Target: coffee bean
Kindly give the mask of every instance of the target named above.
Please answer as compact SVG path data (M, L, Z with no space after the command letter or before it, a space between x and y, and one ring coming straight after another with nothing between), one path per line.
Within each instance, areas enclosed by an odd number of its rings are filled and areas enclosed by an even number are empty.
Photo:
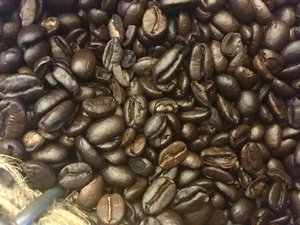
M165 34L167 30L168 20L166 16L164 14L158 7L154 6L152 7L147 9L144 14L143 16L142 23L142 28L146 36L151 39L156 39L160 38Z
M12 139L8 139L8 138L0 141L0 153L6 155L21 159L23 159L25 156L25 149L23 143L20 141Z
M275 182L271 187L269 191L268 200L268 201L270 208L276 212L280 212L280 211L284 210L287 204L288 196L287 190L285 185L279 182Z
M148 188L144 194L143 196L142 203L144 211L148 214L156 214L161 212L172 200L176 192L176 187L175 183L171 179L163 177L162 177L153 181L153 182Z
M55 163L60 163L67 159L69 152L69 150L61 145L54 143L49 143L45 145L39 151L33 152L32 151L31 157L32 159L46 163L54 164Z
M239 223L241 224L246 223L251 219L252 215L254 212L255 207L253 203L247 199L245 198L243 198L241 199L235 203L233 205L231 208L231 217L235 223Z
M110 114L114 112L117 106L117 103L113 97L108 96L104 96L102 97L101 97L89 99L84 100L82 104L83 111L89 116L99 118L103 117Z
M204 164L212 166L220 167L221 168L226 169L234 167L235 164L237 160L237 156L236 155L231 149L227 148L210 147L201 151L201 156Z
M71 64L71 68L73 72L78 78L83 79L88 79L93 78L96 67L96 58L94 54L91 50L85 49L81 49L77 51L76 51L72 58Z
M187 154L187 148L185 144L183 142L177 141L178 142L174 142L170 145L161 151L159 155L158 162L160 166L164 169L168 169L173 167L177 165L183 161Z
M121 63L123 55L123 50L121 46L120 42L118 38L112 38L106 45L103 55L102 60L104 67L110 71L112 71L113 65L118 65Z
M125 166L116 166L108 165L107 167L103 169L102 174L103 178L105 182L111 185L114 185L118 187L127 187L131 185L135 182L136 177L132 170L129 167Z
M288 35L289 33L288 28L289 28L287 24L284 21L280 20L273 20L269 25L266 31L264 42L265 46L275 51L279 51L281 50L283 46L285 46L288 40Z
M262 168L263 164L263 156L261 151L258 145L255 143L247 142L249 143L245 144L242 150L241 155L241 163L244 170L249 173L254 173Z
M50 167L43 163L36 161L27 161L21 165L22 168L30 182L33 187L44 190L53 187L56 183L56 176L54 172Z
M106 225L115 225L120 224L120 223L125 216L126 212L126 207L125 202L121 195L116 193L112 193L114 194L107 194L101 197L97 205L96 210L97 216L99 223Z
M193 80L200 80L204 78L209 78L213 72L213 58L212 53L208 45L206 44L197 44L192 48L191 52L191 56L190 60L189 69L190 78Z
M76 163L73 163L68 165L61 170L58 177L59 183L62 186L67 189L74 189L82 187L89 183L92 179L93 175L92 169L88 164L80 162Z
M104 182L102 177L100 176L98 176L95 178L89 183L84 187L83 187L78 196L77 202L80 207L88 210L91 209L96 206L99 200L103 193L104 189Z
M114 115L97 121L89 126L86 136L88 140L89 140L91 144L100 144L107 141L112 138L118 135L122 134L125 129L125 123L123 119L119 116Z

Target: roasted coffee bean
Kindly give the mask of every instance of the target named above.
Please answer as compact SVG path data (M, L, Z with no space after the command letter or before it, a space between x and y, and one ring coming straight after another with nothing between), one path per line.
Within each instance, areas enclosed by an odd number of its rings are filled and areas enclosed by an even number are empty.
M145 149L147 144L146 139L147 138L143 135L139 135L134 139L132 143L125 147L125 151L128 156L136 157L141 155Z
M44 189L48 189L52 187L56 184L56 176L54 172L50 167L43 163L38 161L27 161L20 165L25 173L27 178L28 178L31 185L36 188L46 190Z
M46 141L44 137L36 131L33 130L28 132L23 136L22 140L24 144L26 151L29 152L35 151L39 149L45 142Z
M61 163L65 161L68 157L69 153L69 149L68 149L63 146L59 144L53 143L49 143L45 145L38 151L34 152L31 153L31 158L37 161L39 161L50 164Z
M31 100L40 97L43 92L44 88L42 83L40 80L33 76L28 74L14 74L14 75L3 78L0 82L0 97L3 98L19 98L25 100Z
M102 154L103 158L109 162L110 163L116 165L122 165L126 164L127 160L127 157L124 150L121 148L116 148L116 149L108 151L109 152L103 152Z
M135 174L129 167L125 166L116 166L108 165L107 167L102 170L102 175L105 182L111 185L113 185L117 187L124 187L122 188L128 187L134 183L136 178Z
M158 162L160 166L164 169L169 169L176 166L177 165L183 161L187 154L187 147L183 142L177 141L175 142L174 142L170 145L161 151L159 155Z
M25 158L25 148L22 142L17 140L6 138L7 139L0 140L0 153L6 155L21 159Z
M85 49L78 49L80 50L76 51L72 58L71 65L71 69L76 76L81 79L89 79L93 77L95 72L97 60L94 54L91 50Z
M198 210L202 207L202 204L208 202L209 198L207 194L202 192L202 188L200 186L196 185L192 185L185 188L180 189L176 194L173 201L171 205L172 209L181 214L196 212Z
M171 49L166 51L157 61L154 65L152 72L153 77L156 82L161 83L165 83L169 81L175 76L181 66L181 64L183 57L183 52L182 54L183 49L182 46L175 46L175 47Z
M61 170L58 177L59 183L61 186L67 189L74 189L82 187L89 183L92 180L93 176L92 168L87 164L85 163L80 162L76 163L73 163L68 165Z
M143 16L142 23L142 28L146 36L151 39L158 39L162 37L163 37L167 30L168 20L166 16L164 14L158 7L154 6L152 7L147 9L144 14Z
M283 183L279 182L276 182L272 185L271 185L268 196L268 203L270 207L273 211L278 212L283 211L286 207L288 199L288 193L286 187Z
M299 41L294 41L289 43L282 51L282 55L286 63L292 63L299 62L300 57L298 49L299 49L300 45L300 41L298 40Z
M0 127L1 131L1 137L7 139L16 139L21 137L25 129L26 123L26 114L25 109L22 103L17 99L6 99L0 101L1 119Z
M123 56L123 50L121 46L120 42L118 38L112 38L106 45L102 58L102 62L105 68L109 70L110 71L112 71L113 65L118 65L121 63Z
M126 214L126 207L125 202L123 198L120 194L114 193L112 194L106 194L101 197L97 205L96 210L97 216L99 223L106 225L115 225L120 224L120 223L125 216Z
M216 108L217 106L218 111L223 118L227 121L232 123L235 124L239 123L240 119L239 111L237 110L233 104L232 104L222 96L221 95L217 95L216 104Z
M202 43L204 44L198 44L193 47L191 51L191 55L189 67L189 74L191 79L194 80L200 80L204 78L208 78L212 75L214 67L213 66L213 56L210 47L206 44Z
M82 189L79 193L77 200L77 203L81 208L89 210L95 207L97 204L100 198L103 194L104 190L104 182L102 177L100 176L98 176L95 178L88 184L84 187Z
M109 33L111 38L116 38L121 42L123 41L124 35L124 28L123 23L121 17L115 14L114 13L108 23L108 27Z
M77 151L80 156L82 157L83 161L87 162L90 165L96 168L98 168L100 169L105 167L105 164L104 160L101 155L98 154L98 153L84 137L80 136L79 136L75 139L75 143L74 144Z
M253 214L255 209L255 205L249 200L245 198L243 198L233 204L231 208L230 214L232 219L235 223L241 223L239 224L247 223L251 218Z
M127 99L124 105L124 115L127 126L132 127L139 127L143 125L146 121L147 113L148 109L147 105L147 101L143 96L139 95L135 95Z
M108 96L102 96L104 97L100 97L89 99L87 99L82 102L82 108L85 113L89 116L99 118L109 115L115 111L117 106L117 103L114 97Z
M86 135L87 139L89 140L91 144L100 144L110 140L112 138L118 135L122 134L125 129L125 123L123 119L119 116L114 115L97 121L91 124L88 129Z
M142 204L144 211L148 214L155 214L159 213L170 204L170 203L174 197L176 192L176 184L170 179L165 177L161 177L153 181L144 194L142 200Z
M38 124L39 128L46 131L50 133L56 132L62 128L68 121L68 120L74 111L75 107L72 101L67 100L61 103L55 107L50 111L40 120Z
M241 164L244 170L249 173L251 174L256 172L262 168L263 164L263 155L258 145L255 143L247 142L249 143L245 144L241 152Z
M147 177L148 176L154 172L154 167L150 161L148 159L144 158L139 158L133 158L128 161L128 164L132 171L141 176Z
M299 114L300 106L300 102L299 98L295 97L291 99L287 102L288 112L288 121L291 127L296 128L296 129L300 128L300 121Z
M124 190L124 197L125 199L130 201L134 201L141 197L147 188L148 187L148 183L146 178L137 178L136 182L129 187Z
M265 34L264 45L268 48L275 51L280 51L286 44L288 40L289 30L289 26L285 22L281 20L275 19L269 25L267 29Z
M12 73L17 71L17 70L21 65L23 61L23 52L20 48L14 47L15 48L10 48L5 51L2 51L0 54L0 71L3 73Z
M251 134L250 131L250 126L241 124L231 131L230 132L229 137L229 141L230 145L234 148L240 147L244 144L249 140Z
M20 47L24 47L29 46L35 43L40 40L46 36L47 32L45 28L39 25L32 25L25 27L19 32L17 40L18 44Z
M43 1L37 0L22 0L20 4L20 16L22 23L23 27L28 26L32 24L38 20L42 13L43 5Z
M207 177L211 179L217 180L224 183L229 184L233 184L235 181L234 177L228 172L217 167L216 167L207 166L203 168L202 173Z
M208 165L213 166L219 167L225 169L233 168L237 160L237 157L235 153L229 148L210 147L201 151L201 156L204 164Z
M270 126L266 129L265 136L265 141L267 145L270 149L278 148L280 144L282 137L281 133L282 131L281 127L277 124L275 124Z

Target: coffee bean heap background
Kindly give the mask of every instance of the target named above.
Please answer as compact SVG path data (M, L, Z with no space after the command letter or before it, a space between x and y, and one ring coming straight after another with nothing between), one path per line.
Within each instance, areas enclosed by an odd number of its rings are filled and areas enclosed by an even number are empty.
M90 215L91 222L103 225L228 225L232 224L255 225L293 225L300 224L300 52L300 3L296 0L131 0L0 0L0 128L1 132L0 153L23 159L22 169L32 186L43 191L58 184L69 191L78 190L77 204Z

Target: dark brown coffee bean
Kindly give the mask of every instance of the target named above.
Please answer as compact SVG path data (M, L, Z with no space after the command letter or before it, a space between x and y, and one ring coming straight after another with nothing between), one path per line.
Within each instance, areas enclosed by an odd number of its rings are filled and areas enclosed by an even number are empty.
M218 189L231 201L234 202L238 201L239 198L240 200L240 194L238 190L235 186L231 185L228 185L221 182L216 182L215 184Z
M252 174L258 171L262 168L263 164L263 155L258 145L255 143L247 142L249 143L245 144L241 152L241 164L244 170L249 173Z
M183 161L187 154L187 148L184 142L177 141L175 142L174 142L170 145L161 151L159 155L158 162L160 166L164 169L169 169L176 166Z
M68 157L69 153L69 149L66 148L61 145L54 143L49 143L45 145L38 151L34 152L31 153L31 157L33 160L40 161L46 163L52 164L64 162Z
M278 148L280 145L280 144L282 137L282 133L281 135L282 130L280 126L277 124L275 124L270 126L266 129L265 136L265 142L270 149Z
M229 0L229 6L235 16L242 21L247 23L248 22L252 22L254 19L255 15L255 11L253 7L252 2L248 0L239 0L237 1Z
M91 144L100 144L105 142L118 135L122 134L125 129L125 123L123 119L119 116L114 115L109 117L99 120L89 126L89 127L86 134L87 139L89 140Z
M76 76L81 79L89 79L93 77L95 72L96 66L96 62L97 64L96 58L94 54L91 50L85 49L78 49L80 50L76 51L72 58L71 65L71 69Z
M122 165L126 164L127 160L127 157L124 150L121 148L116 148L116 149L108 151L109 152L103 152L102 154L103 158L109 162L110 163L116 165Z
M0 71L3 73L12 73L17 71L17 67L18 69L21 65L23 61L23 54L22 49L14 47L16 48L11 48L1 52L0 55Z
M272 186L271 184L270 190L268 196L268 202L270 207L273 211L278 212L282 211L286 208L288 199L288 193L286 187L283 183L279 182L275 182Z
M167 18L164 14L158 7L154 6L152 7L147 9L144 14L143 16L142 23L142 28L146 36L151 39L157 39L161 38L165 34L167 30L168 20Z
M267 28L264 40L264 45L268 48L275 51L279 51L285 46L288 41L289 31L289 26L284 21L276 19L271 22Z
M213 62L213 56L210 48L207 44L201 43L203 44L198 44L193 47L191 51L191 56L190 60L189 69L190 78L193 80L200 80L204 78L208 78L212 75L214 67Z
M300 106L300 102L299 98L295 97L291 99L290 99L287 104L288 110L288 121L291 127L292 126L294 128L300 128L300 121L299 114Z
M106 116L112 113L116 110L117 104L117 103L113 97L109 96L102 96L104 97L100 97L89 99L87 99L82 102L82 107L84 112L89 116L99 118Z
M56 176L54 172L50 167L43 163L36 161L27 161L23 163L22 162L21 166L26 175L26 178L28 178L31 185L36 188L44 190L53 187L56 183Z
M230 130L229 139L230 145L234 148L238 148L243 146L249 139L251 134L250 133L250 126L241 124L231 131Z
M241 87L246 88L252 88L258 81L258 76L254 72L247 68L242 66L239 66L235 71L234 75L237 80L241 86Z
M92 180L93 176L92 168L87 164L85 163L79 162L77 163L73 163L68 165L61 170L58 177L59 183L61 185L65 188L68 189L74 189L82 187L89 183Z
M11 139L17 139L21 137L25 129L26 123L26 114L25 109L23 105L20 100L14 99L7 99L5 100L1 100L0 102L0 106L2 121L0 126L1 132L1 136L2 138Z
M182 9L189 9L193 8L197 6L198 2L194 0L178 0L174 1L170 0L162 0L160 3L160 4L164 9L172 11L175 10L176 12L179 8Z
M155 81L159 83L165 83L169 81L174 77L181 66L182 58L183 60L183 55L182 50L183 50L182 46L179 46L179 45L166 51L157 61L154 65L152 72Z
M233 168L237 160L237 156L236 155L231 149L227 148L210 147L201 151L201 156L204 164L208 165L213 166L219 167L225 169Z
M39 149L45 142L46 141L44 137L37 132L37 131L32 130L28 132L23 136L22 141L24 144L26 151L29 152L35 151Z
M286 63L294 63L299 61L300 57L298 50L300 46L300 41L292 41L294 42L290 42L282 51L282 56L283 56Z
M171 208L175 210L177 212L181 214L190 213L195 212L201 208L203 204L209 201L209 198L207 194L202 192L202 188L200 186L196 185L192 185L178 190L171 205Z
M216 101L216 106L218 110L218 111L223 118L229 122L235 124L239 123L240 119L240 116L238 111L235 107L235 106L230 103L230 102L220 95L218 93Z
M222 10L218 12L212 19L213 24L224 33L226 34L232 32L236 32L239 28L239 23L235 17L227 11L226 10Z
M103 194L104 190L104 182L102 177L100 176L98 176L95 178L89 183L84 187L82 189L79 193L77 200L77 204L82 208L86 210L89 210L95 207L97 204L100 198Z
M148 188L144 194L142 200L142 205L145 212L150 215L159 213L168 206L174 197L176 192L176 186L174 182L170 179L165 177L161 177L153 181L153 182Z
M44 89L42 82L40 80L33 76L28 74L14 74L13 76L9 76L4 78L0 81L0 96L3 98L19 98L23 100L31 100L40 97Z
M147 188L148 187L148 183L146 178L137 178L136 182L129 187L124 190L124 198L127 200L131 201L131 202L136 200L141 197Z
M114 65L120 65L121 62L123 57L123 50L121 46L120 42L118 38L113 38L107 43L102 57L102 62L105 68L109 70L110 71L112 71Z
M75 143L74 144L77 151L80 156L82 157L83 161L87 162L90 165L96 168L102 169L103 167L104 169L106 162L105 164L104 160L101 155L98 154L98 153L84 137L80 136L79 136L75 139Z
M68 100L61 103L55 107L50 111L40 120L38 124L39 128L46 131L51 133L56 132L60 129L67 123L75 109L73 102Z
M116 166L108 165L107 167L102 170L102 174L104 181L110 185L118 187L124 187L122 188L128 187L134 183L136 178L135 174L129 167L125 166Z
M147 138L143 135L138 135L133 141L133 142L129 144L129 145L125 147L125 151L127 155L133 157L140 156L143 152L145 149L147 144L146 139Z
M230 213L231 213L231 217L234 222L237 223L244 224L242 223L247 223L247 221L250 221L255 209L255 205L249 200L245 198L243 198L241 199L232 205Z
M252 0L252 2L255 12L255 17L257 22L261 24L266 24L270 22L272 20L273 16L269 9L266 5L262 0Z
M40 40L46 36L47 32L45 28L39 25L32 25L25 27L19 32L17 40L18 44L20 47L24 47L29 46L35 43ZM27 2L29 2L28 0Z
M124 115L127 126L132 127L139 127L143 125L146 121L147 114L148 110L147 101L143 96L139 95L134 95L127 99L124 105Z
M97 216L99 223L103 224L104 225L118 225L126 215L126 207L125 202L121 195L116 193L112 193L114 194L106 194L101 197L97 205L96 210Z
M25 156L25 148L22 142L17 140L5 138L5 139L0 141L0 153L6 155L21 159L23 159Z

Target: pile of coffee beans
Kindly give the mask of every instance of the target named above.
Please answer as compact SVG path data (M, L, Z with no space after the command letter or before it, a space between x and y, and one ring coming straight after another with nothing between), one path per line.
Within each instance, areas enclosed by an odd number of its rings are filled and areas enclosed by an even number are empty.
M90 217L94 224L106 225L300 225L300 5L299 0L61 0L0 0L0 153L23 159L24 172L33 187L44 191L58 184L68 191L79 191L75 201Z

